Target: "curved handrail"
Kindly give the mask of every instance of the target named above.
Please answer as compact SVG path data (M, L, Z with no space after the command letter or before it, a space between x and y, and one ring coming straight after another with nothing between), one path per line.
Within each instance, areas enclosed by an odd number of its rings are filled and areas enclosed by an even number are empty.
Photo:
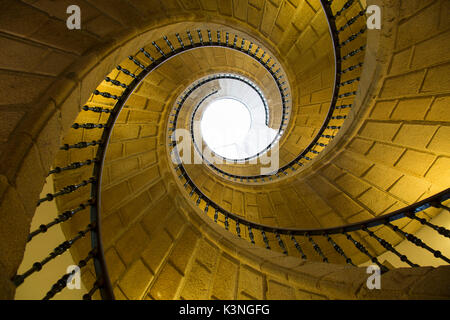
M450 198L450 188L421 201L384 215L355 223L340 226L325 228L306 229L275 227L253 222L246 219L225 209L209 199L195 184L189 176L184 167L181 164L175 167L175 171L180 171L179 179L185 179L184 188L190 188L189 198L192 198L194 194L198 197L195 204L199 206L202 201L205 203L204 213L207 214L211 208L215 210L214 217L214 222L217 222L219 214L225 217L225 227L228 232L229 228L229 218L235 222L237 236L241 237L241 225L247 227L250 240L255 245L255 241L253 230L258 230L261 234L267 249L271 249L266 233L267 231L275 236L279 245L285 254L289 254L281 237L281 235L289 236L304 260L306 256L303 251L295 236L301 236L306 237L313 246L314 250L320 255L324 262L328 262L328 258L324 254L319 246L312 238L312 236L318 236L325 237L332 245L336 252L345 258L348 264L354 265L351 259L346 255L344 251L331 237L331 235L345 235L349 241L353 243L356 248L370 258L370 260L378 265L383 272L388 271L387 267L380 263L377 258L366 249L363 244L354 239L349 233L357 231L363 231L376 240L387 250L392 252L396 255L404 262L408 264L412 267L420 266L410 261L407 256L398 252L393 245L369 229L377 226L384 225L399 233L408 241L431 252L437 258L441 259L450 264L450 258L444 256L441 252L430 247L422 240L411 234L407 233L391 223L396 220L403 218L407 218L417 220L423 225L430 227L444 237L450 238L450 230L441 226L437 226L429 222L425 219L419 218L416 214L431 207L440 208L450 211L450 208L442 204Z
M219 37L217 42L213 42L211 38L209 42L203 42L201 36L199 29L200 43L195 43L188 31L188 34L191 44L185 46L177 34L181 46L175 49L168 40L167 37L163 37L171 50L170 52L165 52L154 42L152 43L161 55L159 58L155 59L142 47L140 51L152 62L147 66L145 66L135 58L131 56L128 58L143 70L137 76L129 71L119 66L116 68L133 79L130 84L124 84L116 80L105 79L115 85L125 89L120 96L113 95L107 92L94 91L94 95L100 95L106 98L117 100L112 110L107 111L110 115L106 124L96 128L104 129L100 140L91 145L98 145L93 172L95 180L92 184L91 192L91 196L95 201L91 208L91 243L92 247L94 264L97 280L94 288L99 289L103 299L114 299L114 295L108 274L101 238L101 226L100 222L101 200L102 171L105 161L107 150L114 126L120 113L130 96L148 74L170 59L184 52L203 47L224 47L246 53L262 64L272 75L276 81L282 95L283 111L283 119L287 108L287 96L282 89L283 85L279 80L282 78L276 76L280 69L276 71L272 71L276 63L269 67L270 56L264 63L261 58L266 55L264 50L262 57L257 58L255 54L250 54L250 48L247 52L243 51L243 44L240 49L236 47L236 35L233 46L228 46L228 32L226 33L227 43L221 43ZM86 106L85 111L106 112L106 110L95 110ZM282 122L280 126L280 130L286 125ZM87 298L90 298L93 292L90 292ZM257 46L258 51L261 48Z
M239 175L230 173L217 167L208 161L203 157L203 153L196 148L196 150L209 167L226 178L248 182L265 182L265 178L272 182L273 177L281 178L280 174L288 175L289 169L296 172L295 165L300 167L304 165L300 160L310 161L322 151L314 150L317 145L325 147L336 135L324 135L326 129L339 130L342 126L330 126L331 120L345 120L347 115L342 115L334 116L335 111L346 108L351 108L353 105L344 105L336 106L339 99L355 95L357 91L340 94L341 88L346 85L360 80L360 77L341 83L341 75L347 72L363 66L361 62L342 71L342 64L343 58L340 50L365 32L365 27L345 41L339 42L339 31L335 22L336 17L333 14L330 6L330 2L326 0L321 0L321 4L326 16L329 29L330 36L332 40L335 66L333 92L328 111L326 116L321 126L314 137L306 148L295 158L276 170L270 173L257 175ZM365 47L364 46L344 56L345 60L363 51ZM336 15L340 16L342 12L350 8L354 1L349 0ZM177 115L182 107L185 99L177 103L179 107L175 109ZM273 142L267 147L255 156L258 156L272 148ZM327 143L319 143L320 138L329 140ZM281 130L281 126L274 141L279 137ZM347 25L353 24L358 19L351 19L352 22ZM173 128L176 127L177 116L175 118ZM233 159L227 159L232 163L238 163ZM171 146L177 141L171 140ZM315 155L307 156L310 152ZM250 158L245 158L244 161L250 160ZM361 13L357 17L361 17ZM284 118L284 112L282 117Z
M426 245L423 241L391 224L391 222L405 217L417 220L423 224L431 227L445 237L450 237L450 231L444 228L436 226L416 216L417 213L431 206L443 208L449 211L442 203L450 198L450 189L445 190L440 193L414 204L382 216L359 222L330 228L306 229L274 227L252 222L226 210L210 199L195 185L184 167L177 150L177 142L173 140L170 145L178 159L178 164L174 170L180 172L179 179L184 181L184 188L190 189L189 199L194 195L198 196L196 203L198 207L201 202L205 203L205 214L210 208L215 209L214 219L216 223L219 213L225 217L225 227L228 231L229 226L228 219L231 218L236 224L236 234L241 237L241 225L247 226L251 242L255 243L252 228L260 231L267 249L271 249L265 232L274 233L283 252L288 254L280 235L291 235L291 239L304 258L305 256L294 236L307 236L314 248L323 259L323 261L328 261L319 247L310 236L325 236L339 254L346 258L347 263L353 264L340 247L333 240L329 235L343 234L362 252L385 271L387 268L383 265L359 242L354 239L347 233L361 230L367 232L369 236L375 239L386 249L394 253L411 266L419 266L409 261L406 256L401 254L388 242L368 229L382 225L386 225L402 235L409 241L420 247L424 248L433 253L435 257L450 263L450 259L444 256L438 251ZM276 174L282 172L286 174L285 170L292 167L292 163L304 158L311 148L318 144L319 139L327 128L335 110L349 106L336 106L338 100L356 94L356 91L339 95L340 88L359 80L359 77L341 83L341 75L349 71L362 67L362 62L342 70L342 61L354 56L364 50L364 45L342 57L340 50L348 43L352 41L365 32L365 27L343 42L339 43L339 33L363 15L365 11L361 10L357 16L349 20L345 25L338 29L335 22L335 17L332 13L329 0L321 0L322 7L326 15L333 44L335 64L335 75L333 93L328 113L318 133L307 148L292 162L279 169ZM264 180L265 176L261 175L255 176L249 176L233 175L218 169L216 171L226 175L230 178L252 180L260 179ZM335 16L340 16L342 12L350 8L355 1L349 0L344 5L342 9L337 12Z
M88 261L93 260L96 277L96 281L90 291L82 297L89 300L98 289L103 299L114 299L114 295L108 274L101 236L101 196L102 174L107 151L113 128L122 109L130 96L148 74L170 59L184 52L203 47L219 47L231 49L248 54L264 66L274 78L282 94L283 112L288 111L288 101L283 89L285 83L279 82L283 75L277 76L281 69L273 70L277 63L269 64L273 57L267 55L268 59L263 61L266 51L256 44L250 42L248 49L244 51L244 44L246 40L242 39L241 48L235 45L239 36L235 35L233 44L229 45L229 33L225 31L226 41L221 43L221 31L217 31L217 41L212 40L210 30L208 30L209 41L203 41L201 30L198 30L199 43L194 41L188 30L187 34L190 44L185 45L177 32L176 36L181 46L175 49L166 36L163 37L171 51L165 53L156 42L151 42L160 56L155 59L142 47L138 53L142 53L151 62L146 66L132 55L128 58L137 66L140 71L137 75L119 65L116 69L132 79L130 83L126 84L106 76L105 81L125 90L119 95L115 95L108 92L101 92L96 90L92 93L116 101L112 109L100 107L90 107L86 105L82 108L82 112L88 112L105 113L108 117L106 124L83 123L83 124L74 123L72 129L102 129L101 139L89 142L83 141L71 145L66 144L60 148L66 151L94 147L98 146L95 159L73 163L63 168L57 167L49 172L49 174L58 174L67 170L74 170L89 165L94 165L92 177L77 184L70 185L53 194L49 194L38 201L37 206L46 201L51 201L58 197L66 195L91 184L91 198L77 208L64 212L51 222L41 226L29 235L28 240L30 241L36 236L45 232L50 228L71 218L79 212L90 207L90 224L75 237L62 243L51 252L48 257L34 263L32 267L24 273L15 275L12 280L16 286L20 285L32 274L41 270L43 266L71 248L73 244L90 233L91 239L91 250L85 258L79 261L78 265L80 269L86 266ZM50 289L44 299L49 299L65 288L67 280L73 275L75 270L62 276ZM259 51L263 52L261 56L256 56ZM257 50L251 52L253 45Z
M195 184L190 178L183 166L178 165L175 170L181 170L181 176L185 178L187 183L198 197L205 202L208 203L208 208L212 208L217 210L223 215L233 219L241 224L257 229L273 233L288 235L315 235L336 234L360 230L364 227L373 227L405 217L409 213L415 214L424 210L430 207L442 207L438 205L450 198L450 188L430 197L410 205L387 214L359 222L335 227L309 229L291 228L275 227L253 222L246 219L225 209L209 199Z
M35 263L27 272L12 278L17 287L30 275L41 270L45 264L70 249L73 244L91 232L91 249L86 258L77 263L80 268L85 267L88 261L93 260L97 280L90 291L82 298L89 299L98 289L103 299L115 299L108 274L103 248L100 223L102 171L112 131L120 113L130 96L146 76L166 61L183 52L202 47L225 47L243 52L245 40L242 39L241 48L236 47L237 35L232 46L229 45L229 34L226 32L226 42L221 43L219 30L216 42L212 40L210 31L208 30L209 41L204 42L200 30L198 30L200 43L194 42L189 31L187 33L190 44L185 46L178 33L176 36L181 46L175 49L166 36L163 37L171 51L165 52L154 42L152 43L161 57L154 59L143 47L140 51L152 62L146 66L131 55L129 59L142 70L136 75L118 65L117 69L132 79L128 85L107 77L105 80L125 90L119 96L106 92L94 91L94 95L100 95L117 101L112 109L84 106L83 111L103 113L109 114L106 124L97 124L89 123L72 125L74 129L103 129L101 140L89 142L80 142L73 145L64 145L61 149L66 150L98 146L95 159L73 163L63 168L56 167L48 174L57 174L66 170L73 170L89 165L94 165L92 177L78 184L70 185L53 194L49 194L38 201L37 205L75 191L91 184L91 198L77 208L64 212L47 225L41 225L38 230L31 233L28 239L30 242L36 235L46 232L48 228L68 220L80 211L90 207L90 224L73 238L62 243L44 259ZM322 257L324 262L329 262L318 245L310 236L325 236L336 251L345 258L347 263L354 265L340 248L329 235L343 234L361 251L384 270L386 267L379 263L376 257L372 256L365 247L348 233L361 230L377 240L383 247L399 256L402 260L413 266L418 266L402 255L391 245L368 229L383 224L402 234L408 241L433 253L435 257L450 263L450 259L427 245L423 241L391 224L392 221L405 217L417 220L422 224L431 227L445 237L450 238L450 231L432 224L424 219L417 217L416 213L433 206L450 211L450 209L442 203L450 198L450 188L436 195L386 215L360 222L332 228L308 229L279 228L251 222L223 209L206 197L190 178L182 164L174 168L181 171L180 179L186 179L184 186L191 188L191 197L195 192L198 196L197 205L202 201L206 203L205 212L211 207L215 209L215 222L219 212L225 216L225 226L228 230L228 217L236 222L236 232L240 237L240 223L248 228L250 240L255 243L252 228L257 229L261 232L266 248L271 249L265 232L273 233L284 253L287 254L287 249L280 235L289 235L304 259L307 259L294 236L306 236L312 244L316 252ZM353 23L356 19L351 19L338 30L335 25L329 6L330 1L320 0L328 19L335 51L354 39L353 36L339 44L338 32ZM362 47L343 57L335 55L336 65L335 89L333 93L332 107L336 109L336 101L347 94L338 95L338 88L357 80L350 80L340 84L340 74L353 70L354 66L340 71L340 61L363 51ZM287 96L280 79L273 70L275 63L269 68L270 57L263 63L264 52L258 59L257 54L259 46L255 52L251 52L251 48L255 44L251 43L245 52L263 64L277 82L283 100L283 113L287 110ZM59 278L44 298L48 300L64 288L68 279L73 275L73 271ZM340 14L351 6L354 0L349 0L336 15ZM360 62L355 68L362 67ZM176 144L170 145L176 149Z
M92 199L96 199L95 204L91 208L91 222L94 226L91 235L92 248L98 252L94 257L94 262L97 278L102 282L98 284L103 299L114 299L114 296L108 274L102 245L101 236L100 214L101 210L101 195L102 169L104 165L107 150L115 122L130 96L148 74L170 59L184 52L203 47L223 47L236 50L245 53L242 48L237 48L235 44L231 47L226 43L221 43L219 38L217 42L213 42L211 38L209 42L203 42L200 37L200 43L193 42L189 32L187 33L191 41L191 45L184 45L180 40L180 47L175 49L168 40L167 37L163 37L172 51L166 53L154 42L152 43L161 55L158 59L155 59L144 49L139 50L152 61L147 67L133 57L129 57L135 64L139 66L142 70L137 76L119 66L117 69L134 78L131 83L126 85L114 80L108 79L114 84L125 88L120 97L114 96L109 93L103 93L96 90L94 94L118 100L112 110L109 117L102 135L101 142L97 150L96 160L94 167L94 177L96 177L96 183L91 190ZM282 93L283 109L283 117L287 109L285 96L287 96L282 89L282 85L276 75L279 71L273 71L274 63L270 69L268 65L269 58L264 64L261 58L257 59L256 55L251 55L249 49L246 53L251 56L265 66L276 80L279 88ZM280 131L285 125L282 120ZM177 38L180 39L177 33ZM244 43L244 38L241 42Z

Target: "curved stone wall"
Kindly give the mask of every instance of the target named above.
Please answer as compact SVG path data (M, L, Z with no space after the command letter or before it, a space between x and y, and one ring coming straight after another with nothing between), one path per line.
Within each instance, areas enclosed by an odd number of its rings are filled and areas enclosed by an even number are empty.
M0 14L0 28L5 34L1 39L18 47L15 59L1 59L9 62L0 73L7 100L2 101L3 118L1 173L0 257L2 297L10 297L13 289L8 281L20 263L28 229L45 176L55 157L64 133L64 143L96 139L95 131L80 130L67 133L84 102L107 105L108 101L90 95L106 75L132 52L164 34L206 20L229 24L259 39L279 57L286 67L293 61L306 61L307 54L316 58L310 36L326 38L318 1L229 1L217 3L213 1L188 2L168 1L152 10L141 10L125 2L115 7L101 1L85 2L91 26L75 37L47 38L48 30L61 30L63 23L59 11L40 2L33 5L15 1L5 1ZM192 178L222 206L251 220L273 225L304 227L332 226L362 220L394 210L438 192L448 186L449 174L448 120L445 113L448 102L448 56L445 44L449 43L448 2L435 0L428 3L383 2L387 28L380 32L374 31L368 41L374 45L366 59L366 74L361 83L359 99L345 130L319 158L300 175L266 186L246 186L219 179L199 169ZM118 298L280 298L405 297L449 297L448 286L441 288L449 268L402 270L389 271L385 278L402 282L404 286L378 294L365 290L363 270L348 271L348 267L306 263L292 256L274 267L281 254L258 248L219 229L194 210L185 193L179 193L167 160L165 131L161 130L167 116L166 102L172 102L185 83L175 83L157 72L154 77L138 89L121 115L108 152L108 162L105 173L102 220L106 253L111 278ZM300 107L295 123L317 122L317 115L305 116L314 103L326 104L326 99L314 101L329 89L331 64L318 58L318 64L326 66L317 79L305 69L298 73L286 68ZM40 61L23 70L32 50L43 50L56 62L51 69ZM85 199L86 189L58 200L60 210L70 209ZM93 150L84 153L68 153L57 157L57 165L92 158ZM89 176L89 171L85 170L58 178L54 185L63 186ZM81 215L66 226L65 232L68 237L87 224L87 215ZM18 26L13 13L19 8L28 14L30 23ZM74 247L74 257L81 259L90 246L87 240ZM378 244L361 236L361 242L379 255L384 251ZM400 241L399 237L381 227L377 232L394 244ZM361 254L342 245L356 263L364 261ZM414 232L418 226L414 221L402 226L406 232ZM93 281L92 266L83 275L86 284ZM101 118L91 117L76 121L102 122ZM206 249L213 253L212 257L201 255ZM436 213L428 209L424 215L431 217ZM234 286L219 282L229 278ZM301 38L301 42L293 46L293 40ZM332 260L340 258L327 252ZM32 58L47 56L42 52ZM193 24L175 23L188 20Z

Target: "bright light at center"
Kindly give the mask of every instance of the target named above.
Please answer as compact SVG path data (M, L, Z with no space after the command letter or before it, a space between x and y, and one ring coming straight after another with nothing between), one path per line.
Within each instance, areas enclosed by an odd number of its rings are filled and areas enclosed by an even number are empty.
M251 125L251 116L249 111L245 105L237 100L233 99L225 98L213 102L207 107L203 114L201 121L201 130L204 141L208 144L209 148L215 152L225 157L233 158L237 155L234 154L223 154L234 145L238 144L245 140L246 136L250 129Z

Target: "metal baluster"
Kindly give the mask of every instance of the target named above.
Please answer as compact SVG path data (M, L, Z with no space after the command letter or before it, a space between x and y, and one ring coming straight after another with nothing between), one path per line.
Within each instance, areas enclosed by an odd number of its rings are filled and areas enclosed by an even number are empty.
M225 213L225 228L228 232L229 228L228 215L228 214Z
M363 27L360 31L352 35L344 41L339 44L339 47L342 47L355 40L358 36L363 34L368 29L365 27Z
M350 80L348 80L337 85L337 87L341 87L346 85L351 84L357 81L360 81L360 77L355 78Z
M432 206L436 208L438 208L445 209L445 210L450 212L450 208L449 207L444 205L440 202L432 202L431 205Z
M187 32L188 38L190 42L191 46L194 46L194 42L191 34L189 30Z
M209 202L205 200L206 201L206 205L204 211L205 214L209 213L208 212L209 206Z
M120 82L120 81L112 79L109 77L105 77L105 81L112 83L113 85L121 87L126 89L128 86L125 84Z
M204 45L201 31L200 29L197 29L198 35L200 42L201 45Z
M78 123L74 123L71 127L76 130L79 129L88 129L86 130L97 129L97 128L100 129L107 128L106 124L85 123L81 124Z
M163 36L163 38L166 42L166 43L173 53L175 52L175 50L172 44L168 38L167 36Z
M339 17L343 12L349 8L350 8L354 1L355 0L348 0L340 10L339 10L335 13L335 17Z
M438 226L431 223L426 220L427 219L417 217L415 214L409 212L405 214L407 215L406 216L412 219L419 221L422 225L426 225L445 237L450 238L450 230L449 230L444 227Z
M91 206L95 204L95 202L92 198L85 203L80 204L77 208L70 210L66 211L59 215L51 222L45 225L41 224L38 229L30 233L28 237L27 242L30 242L33 238L39 234L44 233L45 233L53 226L68 220L74 216L77 213L84 210L89 206Z
M260 51L260 47L258 46L255 51L253 55L254 56L256 57L259 51Z
M353 92L349 92L339 95L338 94L338 98L342 98L347 97L354 95L356 95L357 92L355 91L351 91Z
M138 77L136 75L132 73L128 70L124 68L123 69L120 65L116 67L116 69L125 74L135 79Z
M97 161L97 159L90 160L90 159L83 162L74 162L65 167L56 167L53 169L49 171L48 175L56 174L60 173L64 171L70 170L74 170L80 168L84 166L90 165Z
M357 15L353 17L349 20L341 27L337 30L338 32L339 33L346 29L346 28L350 26L357 21L360 17L364 16L366 12L365 10L361 10Z
M443 255L442 254L439 250L435 250L426 244L419 238L411 234L407 233L402 230L397 226L392 225L390 222L388 222L384 224L390 227L390 228L399 233L403 236L410 242L417 246L425 249L430 252L435 256L433 257L439 258L445 261L450 264L450 259Z
M212 39L211 32L208 28L207 30L209 42L210 45L214 44L213 43Z
M261 230L261 235L262 233L263 240L266 246L267 247L265 248L270 250L271 249L266 235L264 230Z
M353 65L345 69L340 72L341 75L354 70L363 66L363 63L361 62L355 65Z
M342 248L331 238L329 234L325 234L325 237L326 235L328 241L330 242L337 253L338 253L345 258L347 264L349 264L355 266L350 258L348 258Z
M328 145L321 143L318 143L314 144L322 147L326 147Z
M265 50L259 59L260 64L261 63L266 54ZM281 77L276 80L278 81Z
M219 46L221 43L221 33L218 29L217 34L217 39Z
M345 115L341 115L337 116L332 116L331 119L334 120L340 120L345 119L348 117Z
M71 278L75 275L76 271L75 268L73 271L62 276L50 289L42 300L48 300L52 298L58 293L62 291L67 285ZM86 266L89 261L94 257L95 253L94 252L96 251L91 250L88 255L85 259L80 260L77 266L81 269Z
M52 194L51 193L47 194L45 198L40 199L37 204L37 206L46 201L51 201L55 198L66 194L71 193L82 187L87 186L85 185L91 184L96 182L96 178L92 177L88 180L83 180L80 184L76 185L70 185L65 187L56 193Z
M73 145L65 144L59 149L64 150L75 149L73 148L79 149L86 148L90 146L94 146L102 144L102 140L96 140L98 141L86 142L80 142Z
M179 43L180 43L180 47L183 49L185 48L184 44L178 32L177 34L176 32L175 36L176 36Z
M361 229L370 235L369 236L373 238L379 242L384 248L398 256L402 262L405 262L412 267L421 267L417 264L412 263L409 259L408 259L406 255L403 255L398 252L390 243L379 237L373 232L366 227L365 226Z
M277 63L273 63L275 64L272 64L271 68L270 66L270 71L272 72L274 67L278 64ZM284 85L286 83L284 82L280 85Z
M100 284L98 279L94 284L93 287L87 294L83 295L83 300L91 300L94 293L100 288Z
M344 61L351 57L352 57L361 52L365 50L366 45L364 45L362 46L357 49L350 52L346 55L341 58L342 61Z
M145 66L138 60L132 56L130 56L132 55L128 56L129 60L130 60L136 65L140 68L143 69L145 69Z
M215 209L214 218L214 222L217 223L219 210L217 208Z
M276 232L276 237L278 241L279 246L280 246L283 251L284 252L282 253L287 255L288 253L286 247L279 234L277 233Z
M300 166L304 166L305 165L298 160L295 160L295 163Z
M238 237L241 237L240 231L241 233L239 221L237 219L236 221L236 230Z
M117 100L119 99L119 96L111 94L112 93L106 92L101 92L97 90L96 89L93 93L94 95L98 95L103 96L103 97L112 99Z
M104 109L100 107L90 107L86 105L81 108L85 111L91 111L97 113L111 113L114 111L111 109Z
M252 244L255 244L254 236L251 226L248 226L248 230L249 236L250 239Z
M140 48L140 51L152 62L154 62L155 59L150 55L151 54L147 52L144 48Z
M323 261L328 263L328 258L324 255L319 246L312 238L309 234L306 234L306 235L311 243L314 249L322 259Z
M291 235L291 240L293 241L296 248L299 252L300 253L303 260L306 260L307 258L307 257L304 253L301 247L294 236L295 235Z
M351 108L352 106L352 104L350 104L346 105L336 106L335 109L340 109Z
M358 250L363 253L370 258L371 261L375 263L379 266L382 273L387 272L389 269L385 266L380 263L377 258L371 255L368 251L361 243L354 239L353 238L350 234L346 233L343 233L349 241L351 241Z
M161 55L165 58L166 58L166 55L163 50L159 47L155 41L153 41L152 44Z
M253 44L251 41L247 50L247 54L250 55L251 55L251 50L253 46Z

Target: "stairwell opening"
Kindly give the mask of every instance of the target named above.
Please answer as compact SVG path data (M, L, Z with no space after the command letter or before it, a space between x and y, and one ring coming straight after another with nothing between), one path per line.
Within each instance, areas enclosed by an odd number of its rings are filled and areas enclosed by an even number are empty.
M371 295L365 292L342 290L344 282L346 288L353 288L354 281L342 274L366 276L363 269L356 270L353 266L332 266L331 277L325 277L323 265L313 261L304 265L298 261L304 251L308 259L336 261L342 264L346 262L344 251L358 266L362 259L367 260L360 248L378 257L384 250L370 233L360 237L364 230L352 231L352 238L328 233L328 239L321 234L300 234L297 238L272 231L281 225L299 228L314 228L343 225L352 221L358 222L417 201L430 194L420 189L435 190L447 185L446 175L438 168L447 159L445 150L437 149L436 141L441 138L445 129L440 128L433 139L423 151L436 157L432 168L426 173L418 174L424 183L408 172L416 168L415 162L408 161L411 151L407 148L402 157L388 163L396 152L390 150L415 146L406 139L413 136L404 132L413 126L404 119L394 139L383 129L397 119L385 114L391 103L385 100L391 98L397 102L391 104L395 116L405 110L404 105L414 105L415 100L408 96L407 104L395 89L399 62L392 62L392 73L381 93L372 95L383 99L367 106L367 118L360 117L361 130L345 136L349 147L341 145L342 152L325 159L313 168L315 172L301 180L283 180L283 184L264 185L264 190L257 183L268 181L266 177L248 178L247 183L256 183L251 189L236 183L244 180L237 173L221 180L205 180L206 170L193 172L192 177L194 182L186 180L185 172L178 167L167 169L164 146L174 147L174 142L167 140L161 129L171 113L170 107L175 104L171 95L178 87L166 78L175 75L171 80L181 78L180 73L183 69L173 67L173 73L162 72L153 79L148 79L134 93L124 109L112 135L111 143L103 171L102 202L98 201L95 205L102 205L102 224L105 259L116 298L138 299L143 298L220 298L229 299L245 297L260 298L279 298L280 288L285 288L286 296L293 298L315 297L315 293L326 298L339 298L350 296L366 297ZM126 61L122 61L119 68L108 75L108 81L102 83L94 95L83 108L83 112L72 129L71 136L65 138L63 151L69 150L58 164L63 168L67 168L67 162L83 161L83 171L65 171L55 182L55 191L74 189L72 184L91 177L91 170L86 169L86 159L94 158L94 151L87 148L98 148L98 130L109 114L115 99L122 96L121 90L132 83L134 75L142 72L141 64L149 65L154 61L145 55L164 58L173 52L172 46L180 36L178 51L188 43L192 37L185 27L175 29L183 33L157 39L152 48L150 44ZM329 115L330 120L319 140L291 166L291 156L286 154L288 166L272 178L276 181L288 173L294 175L324 148L338 147L327 143L335 137L347 115L343 111L356 109L352 98L357 88L357 78L349 72L358 72L363 62L347 59L342 71L346 76L339 88L343 87L340 100L336 107L337 113ZM295 124L321 126L324 107L328 107L329 86L322 87L331 78L325 69L318 78L314 77L299 88L295 87L290 96L282 97L301 105L300 111L295 113ZM211 32L214 43L241 48L260 60L275 74L278 69L249 41L228 39L227 32ZM63 201L56 200L60 211L75 209L81 200L89 199L88 188L80 188L77 193L65 196ZM314 64L298 57L304 57L300 51L288 42L285 47L292 48L289 61L300 61L303 66L299 66L299 77L305 80L306 66L316 75L318 71ZM267 268L283 260L287 269L294 269L290 263L297 258L295 273L284 274L274 281L271 277L279 273L275 266L272 273ZM375 235L384 239L395 246L401 238L385 226L374 231ZM87 284L97 290L95 279L101 279L90 263L83 271ZM300 130L287 131L286 137L291 137L286 145L292 145L295 140L297 148L303 144L305 133ZM205 224L194 224L184 218L193 219L209 218L208 223L218 228L226 227L217 235ZM196 271L202 270L203 266L208 266L208 274L200 279L211 279L204 284L213 286L211 290L203 290ZM17 184L18 194L30 193L28 188L23 188L30 180L28 175L20 175ZM85 259L90 247L89 243L79 241L73 251L83 253L77 257ZM356 48L343 47L344 56L357 57L361 52L356 42L348 42ZM86 227L87 222L75 219L70 221L70 232L74 233ZM340 15L339 25L346 26L346 31L357 32L357 23L349 27L348 20L353 14L348 16ZM209 30L198 30L198 38L194 37L195 46L204 45ZM429 292L408 285L408 297ZM399 224L399 228L414 234L416 221L407 225ZM317 280L309 288L300 276L304 274ZM194 75L188 70L189 80L175 83L181 87L203 73ZM388 175L402 174L400 178L385 187L389 176L381 170ZM220 56L220 48L205 48L211 55ZM434 208L429 208L421 217L427 218L434 216ZM276 227L261 229L249 220ZM439 270L426 271L433 280ZM234 271L225 277L215 270ZM321 10L314 13L318 18L313 20L313 27L320 18ZM17 210L10 210L11 206L6 206L5 212L12 212L18 217ZM217 245L217 239L229 239L221 246ZM387 275L399 275L402 271L392 270ZM323 39L327 39L327 28L322 28ZM436 102L431 108L430 117L438 107ZM136 246L135 243L149 243L148 247ZM157 109L157 99L163 102L161 109ZM378 176L387 177L381 186ZM425 72L427 86L431 72ZM230 287L223 285L220 280L232 283ZM405 36L401 36L389 38L405 40ZM8 194L8 199L14 199L15 193ZM417 75L408 71L407 78ZM427 117L430 127L434 120ZM221 276L217 280L212 280L216 274ZM163 248L155 255L155 248ZM303 14L303 7L299 7L298 12ZM195 54L203 50L196 47ZM215 262L211 262L210 256L215 257ZM172 169L177 175L169 175ZM238 245L242 247L241 251L235 249ZM384 82L381 75L377 81ZM312 29L308 26L305 35ZM347 36L342 33L342 42ZM435 285L433 291L430 295L436 294ZM63 189L68 183L71 188ZM224 208L219 210L215 203ZM297 100L295 93L301 93ZM423 101L421 95L416 101ZM391 296L399 296L399 291ZM421 51L413 49L414 54ZM366 66L375 65L364 62ZM229 211L237 215L228 215ZM292 278L301 280L292 282ZM358 41L365 41L359 36ZM143 144L149 149L142 149ZM287 253L297 256L289 257ZM389 206L381 207L389 202ZM156 110L162 114L155 114ZM410 187L417 184L417 188Z
M247 106L242 102L236 99L230 98L225 98L212 101L206 108L204 112L200 123L203 139L214 152L224 157L236 159L246 156L246 142L252 123L251 115Z

